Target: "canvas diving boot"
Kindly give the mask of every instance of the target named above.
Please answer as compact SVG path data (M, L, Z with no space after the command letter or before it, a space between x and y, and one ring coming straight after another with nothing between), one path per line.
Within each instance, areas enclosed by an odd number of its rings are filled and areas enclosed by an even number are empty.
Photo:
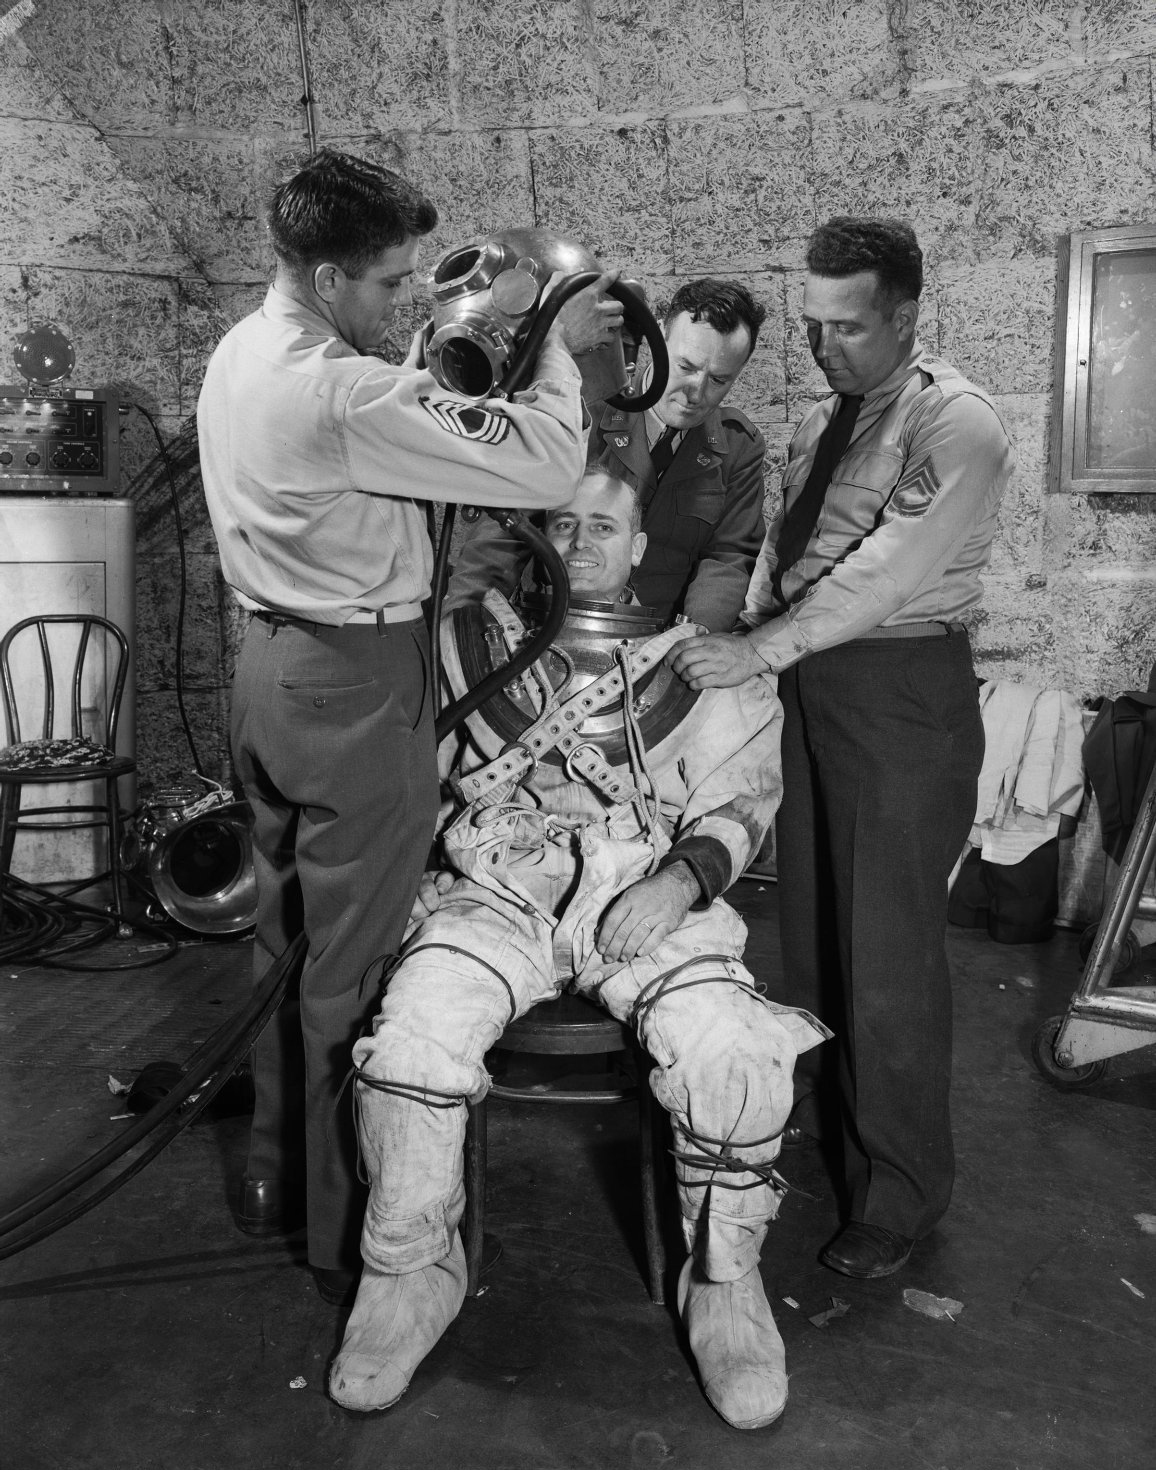
M686 1326L704 1391L710 1403L729 1424L742 1429L754 1429L770 1424L781 1416L788 1396L784 1348L766 1297L757 1265L736 1281L715 1282L704 1278L691 1256L684 1265L678 1283L679 1312Z
M408 1388L415 1370L437 1343L460 1310L466 1294L467 1272L461 1237L456 1231L450 1253L440 1261L412 1272L396 1275L383 1273L366 1263L340 1350L332 1366L329 1379L330 1397L344 1408L361 1411L385 1409L396 1403Z

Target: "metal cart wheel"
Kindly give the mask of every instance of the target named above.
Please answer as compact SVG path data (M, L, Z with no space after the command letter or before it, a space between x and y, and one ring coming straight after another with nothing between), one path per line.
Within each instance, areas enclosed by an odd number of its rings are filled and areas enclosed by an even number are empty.
M1117 961L1113 969L1113 976L1126 974L1139 962L1142 948L1134 932L1129 930L1122 943ZM1082 965L1086 964L1095 942L1099 927L1098 923L1086 927L1081 934L1078 945L1079 957Z
M1057 1060L1054 1047L1056 1038L1065 1018L1062 1014L1048 1019L1035 1032L1031 1044L1032 1059L1040 1072L1055 1087L1070 1089L1089 1085L1102 1077L1106 1069L1106 1059L1097 1060L1079 1067L1062 1067Z

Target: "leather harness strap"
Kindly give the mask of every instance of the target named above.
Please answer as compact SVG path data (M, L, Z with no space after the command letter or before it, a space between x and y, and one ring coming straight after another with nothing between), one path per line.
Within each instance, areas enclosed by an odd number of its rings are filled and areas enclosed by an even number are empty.
M619 775L596 747L581 737L577 727L611 703L625 688L622 669L616 666L595 683L588 685L531 724L517 741L490 763L457 779L456 786L463 800L468 803L503 785L520 779L548 751L556 747L569 757L569 764L602 794L619 803L633 799L638 795L634 782ZM632 652L629 661L632 681L660 662L675 644L699 633L695 624L678 624L660 633Z

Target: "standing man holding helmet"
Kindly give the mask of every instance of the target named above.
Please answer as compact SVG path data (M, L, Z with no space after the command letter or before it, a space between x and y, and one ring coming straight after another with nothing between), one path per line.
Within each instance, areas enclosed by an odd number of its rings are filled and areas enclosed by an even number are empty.
M895 220L839 217L818 228L808 243L803 315L811 350L834 393L805 415L792 441L783 483L784 511L769 529L744 610L747 636L696 638L677 653L672 664L692 688L727 686L769 669L780 674L784 795L776 823L785 998L811 1011L837 1033L837 1073L828 1097L804 1094L794 1112L794 1129L818 1133L817 1101L838 1104L846 1196L844 1226L819 1255L825 1265L848 1276L875 1279L897 1271L947 1208L955 1175L949 1113L952 1037L950 980L945 949L948 880L972 824L984 742L968 636L960 618L978 605L1001 498L1014 465L1007 433L988 397L949 365L928 356L915 338L923 257L911 227Z
M647 550L630 584L640 603L667 619L681 613L710 632L730 632L739 616L764 532L764 438L742 411L724 402L755 349L766 310L740 282L706 278L688 282L675 292L662 324L671 366L666 390L646 414L633 414L606 404L595 405L589 459L639 488ZM447 608L480 601L491 587L512 595L530 559L524 545L490 521L478 523L461 549L450 586Z
M398 309L407 306L421 240L438 222L435 206L397 173L325 148L274 192L267 218L278 270L262 307L227 333L208 364L198 409L202 478L226 580L252 616L236 666L231 731L235 764L254 814L253 844L258 903L255 967L258 974L303 930L309 943L298 990L288 996L254 1048L256 1104L237 1220L243 1230L260 1236L293 1228L305 1207L310 1265L325 1299L340 1301L355 1279L364 1193L356 1178L356 1141L349 1099L337 1107L352 1048L375 999L381 964L399 945L434 831L438 793L424 600L429 595L432 559L421 499L510 507L564 504L581 478L588 432L572 353L612 339L622 320L619 302L601 299L607 276L567 303L543 345L532 385L509 401L468 402L441 390L414 350L400 368L373 357Z

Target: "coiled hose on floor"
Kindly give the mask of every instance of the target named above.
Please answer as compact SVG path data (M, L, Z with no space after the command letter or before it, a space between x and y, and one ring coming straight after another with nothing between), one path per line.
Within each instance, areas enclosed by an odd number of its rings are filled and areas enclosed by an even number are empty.
M299 978L306 951L306 936L301 933L269 967L247 1004L194 1053L185 1065L180 1083L114 1140L67 1173L0 1216L0 1261L42 1240L86 1213L135 1175L208 1108L277 1009L288 987ZM109 1168L140 1145L139 1153L114 1174L107 1174ZM87 1193L80 1193L90 1184L95 1186Z

